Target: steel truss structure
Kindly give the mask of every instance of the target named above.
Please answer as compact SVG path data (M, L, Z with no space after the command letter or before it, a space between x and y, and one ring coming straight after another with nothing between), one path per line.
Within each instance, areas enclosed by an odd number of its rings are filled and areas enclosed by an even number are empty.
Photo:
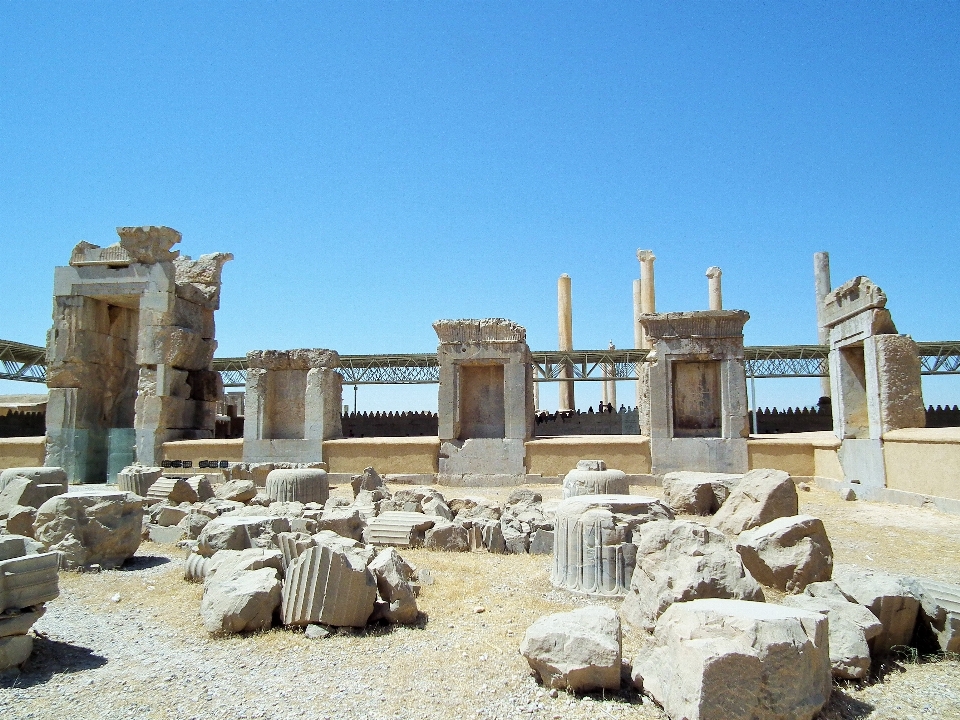
M639 379L639 365L647 360L647 350L615 350L533 351L532 356L535 382L557 382L568 379L578 382L609 380L627 381ZM366 355L340 355L340 371L345 385L410 384L434 384L439 382L439 369L436 354L416 354ZM758 346L745 348L746 372L748 379L822 377L828 374L827 347L818 345L795 345L791 346ZM44 348L0 339L0 379L42 383L46 381ZM960 374L960 341L919 342L922 375ZM246 358L214 358L214 369L220 372L226 387L243 387L246 379Z

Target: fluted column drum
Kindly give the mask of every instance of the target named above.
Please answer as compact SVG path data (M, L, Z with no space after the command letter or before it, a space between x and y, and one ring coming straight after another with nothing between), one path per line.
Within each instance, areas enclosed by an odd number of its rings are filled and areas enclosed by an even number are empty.
M554 585L578 592L597 595L616 596L624 595L629 589L636 558L636 542L642 525L652 521L673 519L673 512L659 500L652 497L608 494L575 496L562 501L556 510L552 581Z

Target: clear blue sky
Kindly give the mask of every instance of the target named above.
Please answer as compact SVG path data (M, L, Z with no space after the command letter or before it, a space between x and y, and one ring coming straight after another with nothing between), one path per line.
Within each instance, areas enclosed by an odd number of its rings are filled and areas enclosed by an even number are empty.
M526 326L533 349L556 348L556 279L564 271L573 277L575 347L631 346L631 280L638 275L637 247L655 250L659 311L706 308L706 267L722 266L725 307L749 309L748 345L815 342L812 254L829 250L835 285L862 273L886 290L897 327L920 340L960 339L960 288L960 1L921 3L428 3L4 2L0 9L0 337L41 345L50 322L52 273L79 240L110 245L118 225L167 224L183 232L183 254L231 251L218 318L219 355L239 355L256 348L331 347L343 353L430 352L437 344L430 322L443 317L508 317ZM360 390L360 409L435 406L435 387L391 391ZM813 403L817 384L760 382L760 404ZM928 402L960 402L960 377L925 386ZM42 387L0 382L0 392L28 392ZM596 404L600 386L592 386L579 404Z

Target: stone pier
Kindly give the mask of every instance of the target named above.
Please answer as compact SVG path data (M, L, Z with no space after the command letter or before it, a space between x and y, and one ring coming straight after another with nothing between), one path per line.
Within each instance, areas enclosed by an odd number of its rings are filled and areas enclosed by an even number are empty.
M563 273L558 280L558 314L559 350L568 352L573 350L572 299L571 279L569 275ZM574 380L562 380L559 384L559 394L558 409L562 411L567 410L571 411L576 409L574 390ZM560 378L573 378L573 370L570 363L564 363L560 371Z
M438 404L440 451L438 482L449 485L511 485L525 481L525 441L532 437L534 426L532 359L523 327L508 320L495 318L480 320L440 320L433 325L439 339L438 354L440 381Z
M832 290L831 284L829 258L829 253L822 251L814 254L814 266L815 290L817 309L818 341L820 345L827 345L829 341L829 329L824 325L823 308L827 296ZM829 375L820 379L822 397L831 397L830 379Z
M226 253L205 254L195 261L170 249L182 239L178 231L164 226L117 227L120 242L105 248L82 241L73 249L69 265L55 268L53 322L47 338L47 382L49 393L46 417L46 465L63 467L72 483L103 483L135 460L146 466L159 465L163 442L187 439L214 438L216 405L223 392L219 374L211 369L216 346L214 313L219 307L222 266L233 257Z
M651 250L638 249L636 255L640 265L640 280L634 282L635 344L638 349L650 349L651 345L641 319L645 315L656 314L654 276L654 266L655 256ZM646 381L647 375L642 371L636 385L636 404L639 409L648 404L649 400L649 388ZM639 305L637 302L639 296Z

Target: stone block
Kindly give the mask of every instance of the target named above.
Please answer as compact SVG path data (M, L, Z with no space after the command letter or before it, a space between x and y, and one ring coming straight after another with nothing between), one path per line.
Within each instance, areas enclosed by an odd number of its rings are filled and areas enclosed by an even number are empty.
M601 689L618 690L621 682L621 623L616 611L604 606L593 606L547 616L539 619L527 629L520 647L520 651L545 687L583 692Z
M166 501L174 504L199 502L199 498L195 490L190 485L184 477L161 477L150 486L145 497L149 500Z
M574 591L605 595L624 595L630 586L636 555L636 544L644 524L673 518L671 511L657 499L651 497L624 495L586 495L566 499L557 507L554 536L552 583ZM507 527L503 537L507 540Z
M914 583L920 598L920 614L917 626L918 644L924 650L954 653L960 653L960 585L944 583L931 580L917 578Z
M378 592L383 601L383 607L376 613L380 618L392 623L409 624L416 622L419 613L415 598L416 594L411 581L414 569L391 547L382 549L368 566L376 581Z
M33 525L35 521L37 512L36 508L17 505L9 510L6 523L6 532L11 534L29 537L33 537Z
M363 627L372 615L377 594L377 584L372 573L366 567L347 552L327 545L308 547L289 565L282 595L282 616L284 625L297 625L320 624L336 626Z
M370 520L364 534L365 539L368 543L379 546L418 547L422 545L426 531L434 526L437 518L414 512L388 511L384 512Z
M216 496L218 499L244 503L248 502L256 497L257 493L257 486L253 479L234 479L220 485L216 489ZM274 468L271 464L269 472Z
M460 525L447 521L438 519L437 523L425 533L424 546L429 549L453 552L466 552L470 550L470 538L467 529Z
M725 533L738 534L746 530L763 525L777 518L798 515L798 497L795 485L788 474L780 470L758 469L746 473L713 518L712 525Z
M37 620L41 618L45 613L45 606L39 605L30 610L24 610L19 612L9 611L3 613L0 617L0 638L26 634Z
M0 472L0 490L4 489L8 483L17 478L24 478L34 481L39 485L46 486L58 486L61 490L55 493L50 490L51 494L47 496L44 500L48 499L54 495L68 492L68 479L65 471L59 467L16 467L6 469Z
M178 543L186 537L186 530L178 526L164 526L153 524L148 524L148 537L150 541L158 544L167 544L172 545Z
M530 555L553 555L555 531L539 529L531 533L528 551Z
M273 501L295 501L304 503L313 502L324 504L329 496L329 486L326 472L320 469L304 468L295 469L277 469L270 472L266 479L266 494Z
M184 507L178 506L164 505L159 507L153 512L155 524L164 527L174 526L179 524L183 518L190 514L191 510L189 506Z
M726 500L732 490L744 476L739 474L707 473L680 471L668 473L663 477L664 502L677 514L699 515L703 516L715 514Z
M41 604L52 600L59 596L58 580L59 558L57 552L46 553L13 558L0 562L0 613L9 610L19 610Z
M871 664L871 658L868 640L882 631L882 626L871 612L859 604L847 601L842 595L838 598L824 598L807 595L793 595L785 597L782 604L812 612L817 612L827 617L829 622L829 645L832 674L834 678L846 680L863 680L867 678Z
M357 509L349 508L333 508L323 511L321 518L315 522L316 532L323 530L331 530L340 535L360 541L363 537L363 532L366 524Z
M654 633L654 650L634 661L634 682L655 699L670 717L691 720L729 720L734 717L755 720L783 720L787 718L813 718L828 701L832 687L828 643L828 619L817 613L760 603L713 599L678 603L671 606L658 621Z
M221 516L210 521L203 529L198 538L197 553L209 557L222 550L242 550L253 547L269 547L275 534L291 531L289 518L265 516Z
M207 475L203 474L198 474L186 479L187 484L192 488L197 495L199 502L205 502L215 497L215 492L211 483Z
M366 467L362 474L351 476L351 486L355 498L359 492L364 491L386 490L386 484L373 467Z
M138 465L127 466L117 474L117 490L132 492L145 498L150 487L161 478L164 468Z
M876 657L886 654L895 646L908 646L912 640L920 606L919 598L910 579L875 570L869 570L848 565L838 565L834 567L833 580L846 597L866 607L876 616L883 626L883 631L871 640L872 654Z
M10 534L0 535L0 561L21 557L27 554L27 537L25 536Z
M745 566L759 583L791 593L801 592L808 584L830 580L834 561L832 547L821 520L812 516L799 515L780 518L740 534L736 542L736 547Z
M621 611L624 619L633 626L652 631L659 617L673 604L708 598L734 599L763 602L764 597L761 587L745 568L731 542L719 531L691 521L654 522L642 528L640 539L636 546L636 567Z
M97 564L106 569L117 567L134 554L141 544L142 536L143 499L132 493L116 491L86 491L53 497L38 508L34 536L48 551L60 551L62 569L72 569Z
M42 483L37 478L18 476L9 478L6 485L0 493L0 519L6 518L13 507L20 506L38 508L51 498L66 492L59 483L55 484Z
M209 633L231 633L250 632L270 629L275 609L281 604L281 584L274 569L270 568L253 569L224 574L217 572L212 579L205 580L200 612L204 627Z
M32 652L34 639L32 635L17 635L8 637L0 637L0 671L21 665L27 660Z

